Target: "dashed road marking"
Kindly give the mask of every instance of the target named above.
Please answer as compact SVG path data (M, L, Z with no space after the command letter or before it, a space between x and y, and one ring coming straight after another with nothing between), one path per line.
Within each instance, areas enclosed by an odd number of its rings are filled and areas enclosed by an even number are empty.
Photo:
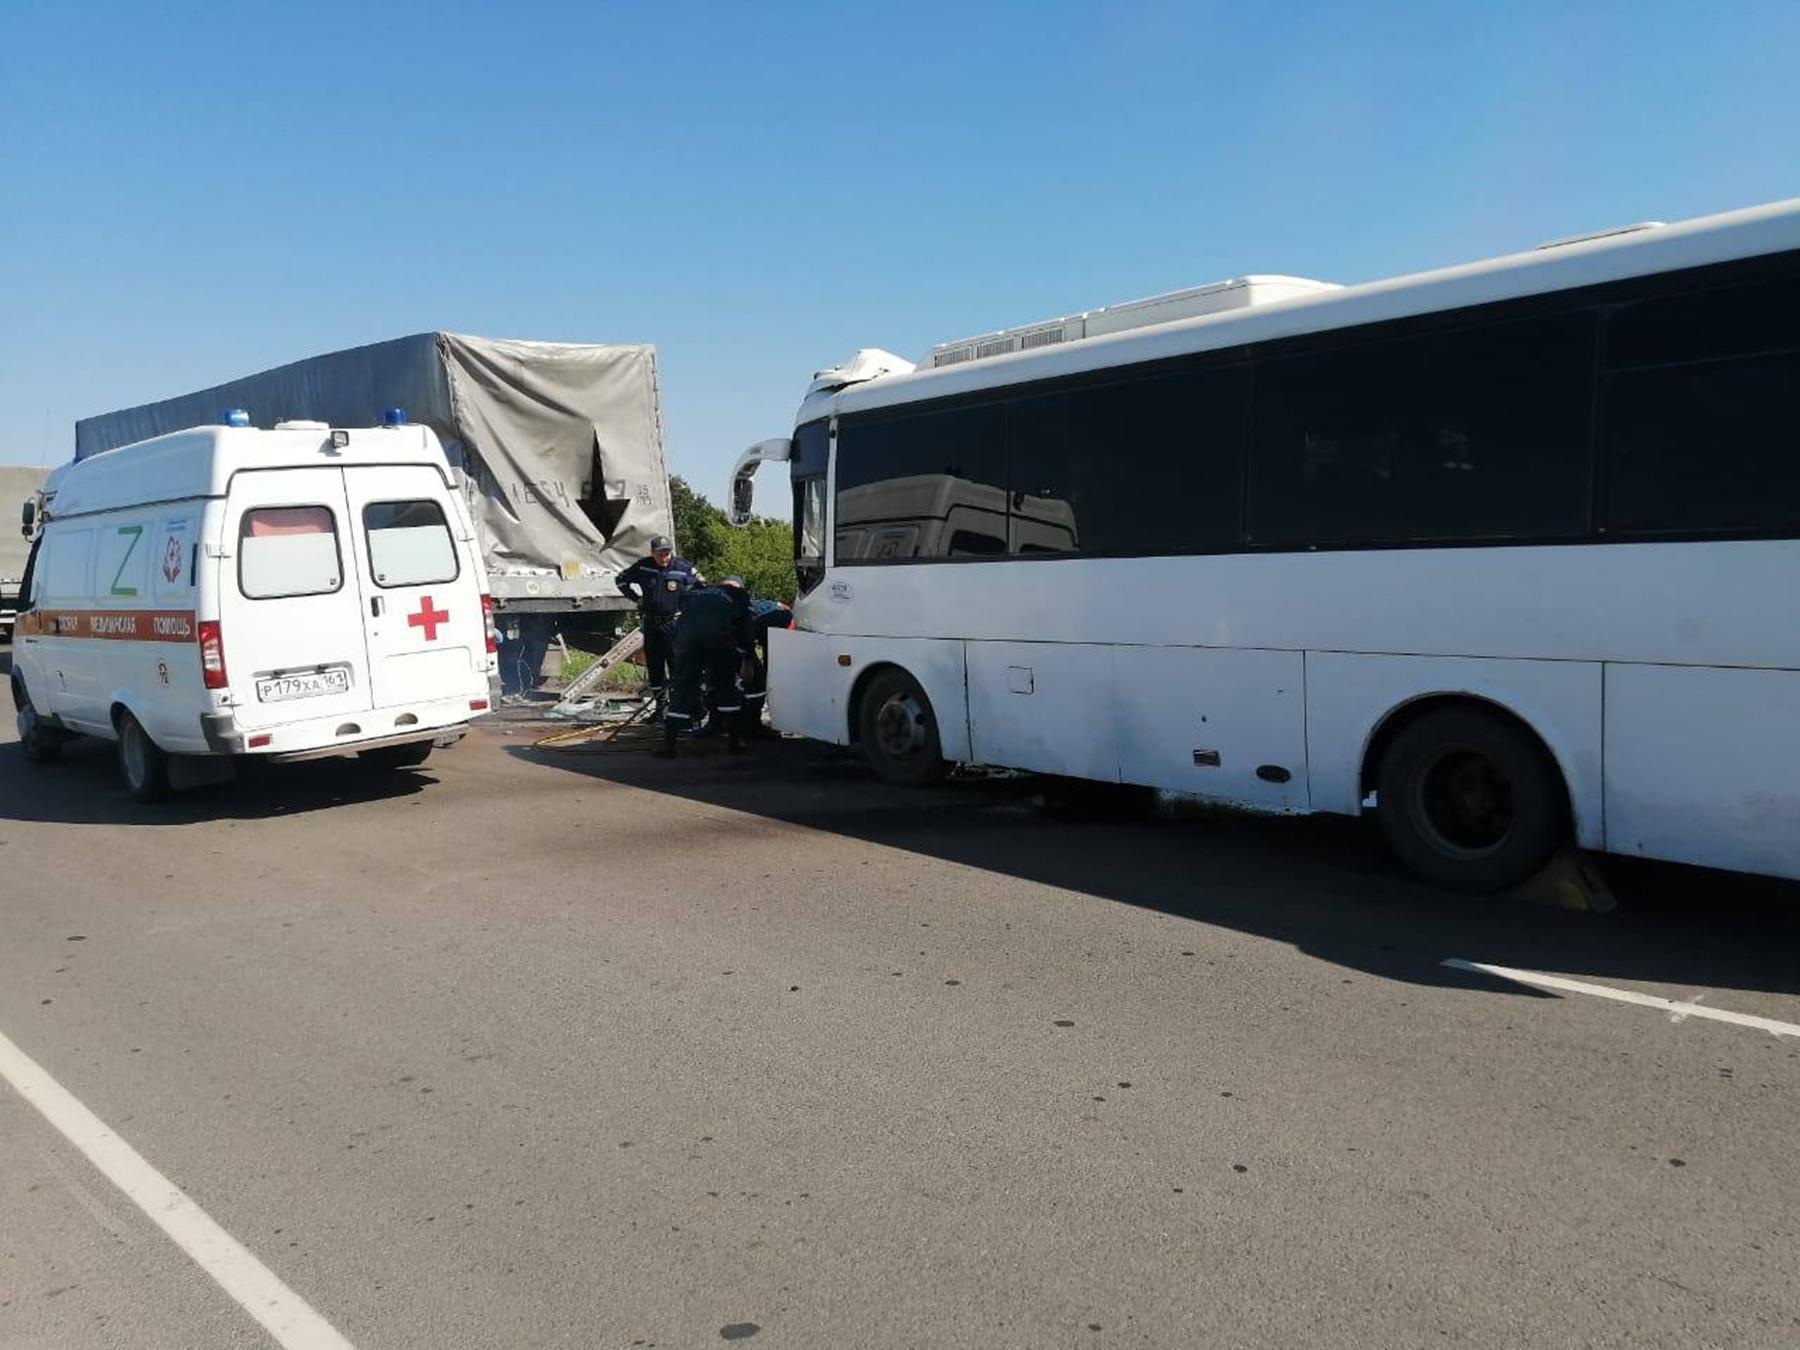
M1441 961L1441 965L1462 971L1484 974L1549 991L1584 994L1663 1011L1677 1022L1692 1018L1708 1019L1761 1030L1777 1036L1800 1037L1800 1024L1703 1006L1696 999L1685 1002L1537 972L1453 958Z
M0 1032L0 1075L152 1220L286 1350L354 1350L349 1341L254 1256L6 1036Z

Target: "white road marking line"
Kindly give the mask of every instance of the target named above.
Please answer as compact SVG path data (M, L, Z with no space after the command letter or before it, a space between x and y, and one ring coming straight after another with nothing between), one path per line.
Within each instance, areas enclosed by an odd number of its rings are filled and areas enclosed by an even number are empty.
M1697 993L1684 1003L1678 1004L1669 1014L1670 1023L1678 1024L1684 1020L1705 997L1705 993Z
M1673 1021L1701 1018L1762 1030L1774 1035L1800 1037L1800 1024L1702 1006L1696 1001L1684 1002L1536 972L1452 958L1440 962L1443 966L1468 972L1480 973L1551 991L1585 994L1669 1012Z
M0 1032L0 1074L265 1329L284 1350L353 1350L351 1344L291 1289L7 1037Z

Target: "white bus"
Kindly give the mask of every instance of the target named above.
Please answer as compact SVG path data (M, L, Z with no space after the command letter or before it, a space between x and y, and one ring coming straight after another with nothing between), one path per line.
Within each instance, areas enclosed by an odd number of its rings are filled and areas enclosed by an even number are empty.
M939 348L919 367L875 351L816 379L789 437L745 452L731 487L734 513L747 513L758 462L789 463L801 588L794 630L773 634L771 712L778 728L861 749L886 779L925 782L958 760L1180 791L1253 808L1357 814L1374 809L1402 862L1438 884L1488 891L1527 877L1559 844L1800 878L1800 200L1670 225L1633 227L1470 265L1346 288L1257 279L1188 293L1184 305L1122 307ZM888 484L945 474L971 485L960 499L1005 504L1006 540L959 553L943 527L896 530ZM898 549L865 548L870 500Z

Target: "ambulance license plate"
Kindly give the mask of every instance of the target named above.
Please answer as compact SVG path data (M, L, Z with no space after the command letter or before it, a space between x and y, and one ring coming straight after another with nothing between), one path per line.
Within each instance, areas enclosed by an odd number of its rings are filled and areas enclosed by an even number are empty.
M257 698L263 702L271 702L347 693L350 687L349 672L343 669L331 669L323 671L261 679L256 682Z

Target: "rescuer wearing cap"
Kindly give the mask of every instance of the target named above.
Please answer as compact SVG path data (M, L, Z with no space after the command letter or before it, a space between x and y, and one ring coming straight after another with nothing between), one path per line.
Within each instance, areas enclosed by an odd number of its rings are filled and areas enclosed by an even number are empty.
M701 586L687 593L673 640L673 683L664 725L663 746L654 753L669 758L677 753L678 736L693 726L701 713L703 678L713 712L728 731L730 754L744 754L742 676L748 667L752 641L750 602L740 578L730 576L717 585Z
M650 541L651 553L617 575L617 590L635 601L642 620L647 681L646 692L661 705L664 699L672 636L684 597L704 580L690 562L675 556L669 536L655 534Z

